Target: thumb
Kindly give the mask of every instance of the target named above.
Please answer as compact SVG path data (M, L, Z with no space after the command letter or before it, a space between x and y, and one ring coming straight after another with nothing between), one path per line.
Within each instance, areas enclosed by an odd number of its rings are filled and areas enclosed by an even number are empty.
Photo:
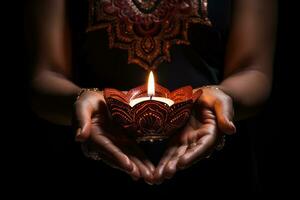
M229 96L228 98L224 98L223 100L217 100L214 106L216 115L217 121L218 126L221 131L227 134L233 134L236 132L236 128L232 121L234 116L234 113L232 101Z
M85 105L82 103L83 104L76 105L76 116L78 128L76 134L75 140L80 142L84 142L85 141L89 138L90 134L91 126L91 122L92 110L90 106L89 105Z

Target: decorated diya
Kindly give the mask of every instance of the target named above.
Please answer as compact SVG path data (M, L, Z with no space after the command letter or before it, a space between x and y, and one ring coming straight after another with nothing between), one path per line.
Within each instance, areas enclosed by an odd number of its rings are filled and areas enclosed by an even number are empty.
M193 88L190 86L183 87L171 92L167 89L155 83L153 74L151 71L148 80L148 85L144 85L134 88L127 92L123 92L112 88L106 88L104 91L104 96L113 120L126 130L126 132L138 141L154 141L166 139L174 133L178 129L184 126L187 122L191 114L191 112L194 102L198 99L202 92L200 89L193 94Z

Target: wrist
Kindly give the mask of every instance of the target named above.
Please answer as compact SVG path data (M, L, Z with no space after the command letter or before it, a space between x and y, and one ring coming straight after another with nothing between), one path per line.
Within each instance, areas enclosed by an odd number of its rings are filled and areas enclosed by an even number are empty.
M81 88L77 94L76 99L76 101L80 99L81 97L90 92L94 93L98 93L101 91L97 88Z
M87 105L94 110L98 110L99 108L100 102L106 103L105 102L103 95L103 92L101 91L97 88L81 88L77 95L75 100L74 102L75 108L78 104L80 106L84 104Z
M202 86L201 89L203 90L207 89L210 90L214 90L222 93L228 97L229 99L230 97L233 102L234 100L233 95L232 95L228 89L229 88L227 88L221 84L219 85L210 85Z

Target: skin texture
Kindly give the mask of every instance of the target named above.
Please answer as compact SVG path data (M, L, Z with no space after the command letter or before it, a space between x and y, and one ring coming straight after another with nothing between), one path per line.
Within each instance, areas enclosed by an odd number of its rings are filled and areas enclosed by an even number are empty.
M155 171L154 176L154 182L157 184L162 183L164 179L169 179L173 177L177 171L185 169L194 164L198 161L210 155L221 136L218 132L216 124L216 118L210 109L198 108L198 116L192 116L188 123L183 130L170 139L169 145L164 154Z
M122 134L122 130L112 122L109 116L103 96L102 92L86 92L77 100L74 106L76 111L75 116L77 128L77 132L76 137L77 141L84 141L91 151L98 151L102 160L109 165L127 173L135 180L137 180L142 177L146 182L151 183L153 177L153 173L155 169L154 165L149 161L141 150L136 142Z
M231 27L224 67L224 79L217 87L221 89L215 89L214 87L202 88L203 92L197 103L203 108L195 110L197 114L193 116L185 128L171 139L167 149L159 164L156 168L144 156L138 145L124 137L115 137L119 130L115 130L110 127L112 122L108 120L102 93L87 92L73 105L80 88L71 81L72 64L70 60L70 44L69 29L66 18L65 0L32 0L35 7L33 13L38 17L34 17L32 21L36 33L31 35L36 42L35 50L38 54L32 76L32 107L39 116L54 123L66 125L72 125L72 113L75 113L75 119L77 128L76 140L87 143L102 154L104 161L114 167L126 172L135 179L143 178L148 184L161 183L164 179L172 177L179 170L186 168L210 154L218 143L223 133L230 134L235 133L235 127L232 121L246 118L254 114L267 98L270 92L272 83L272 70L274 46L276 31L276 0L244 0L236 1ZM129 146L134 147L129 150Z
M234 116L232 99L221 90L216 88L216 86L202 88L203 93L196 103L195 108L195 114L190 119L185 128L174 136L171 140L154 173L154 184L161 184L165 179L169 179L173 177L177 171L187 168L200 160L210 156L210 155L221 141L222 137L225 133L230 135L235 133L236 129L232 121Z

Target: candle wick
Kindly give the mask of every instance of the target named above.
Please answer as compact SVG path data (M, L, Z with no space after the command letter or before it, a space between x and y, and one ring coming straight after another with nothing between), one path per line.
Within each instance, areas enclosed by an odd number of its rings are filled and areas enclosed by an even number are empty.
M150 100L152 100L153 95L150 95Z

